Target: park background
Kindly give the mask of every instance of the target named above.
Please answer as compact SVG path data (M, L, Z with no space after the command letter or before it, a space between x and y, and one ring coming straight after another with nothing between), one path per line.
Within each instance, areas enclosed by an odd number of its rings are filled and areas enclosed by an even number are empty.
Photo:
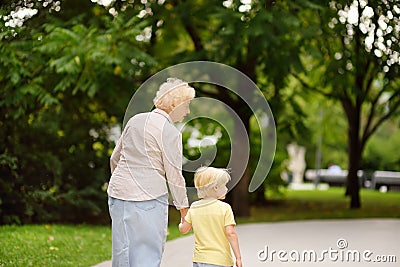
M237 217L247 221L345 217L399 217L399 193L392 190L385 194L371 190L362 189L357 177L358 169L370 176L375 170L400 171L400 145L399 118L400 94L399 57L400 7L395 1L265 1L236 0L220 1L181 0L103 1L87 0L51 1L19 1L5 0L0 3L0 112L1 116L0 171L0 222L2 234L9 238L2 238L2 254L10 253L7 247L14 251L33 244L46 246L46 253L58 253L71 242L70 236L81 236L81 249L94 242L81 232L94 234L105 250L94 247L91 256L102 250L109 258L109 241L106 184L110 176L109 157L115 144L113 129L120 129L130 99L143 82L159 71L176 64L192 61L212 61L228 65L244 73L260 88L274 115L277 137L276 151L272 167L262 186L254 193L248 193L248 184L259 154L260 138L253 115L241 99L225 89L205 84L193 84L199 96L214 98L225 103L235 111L248 131L251 147L249 163L240 183L227 195ZM348 170L347 184L324 192L291 192L280 174L287 169L287 144L295 143L306 148L306 165L308 169L325 168L332 162ZM225 167L230 157L231 140L217 121L199 118L188 123L197 131L196 139L217 135L217 156L211 165ZM187 145L193 131L184 131L184 157L196 159L209 148ZM67 241L54 246L55 234L65 232ZM24 238L11 238L6 233L19 231ZM6 265L16 259L1 256L0 263ZM39 225L29 240L30 225ZM184 173L189 186L192 178L190 173ZM214 115L220 111L209 108Z

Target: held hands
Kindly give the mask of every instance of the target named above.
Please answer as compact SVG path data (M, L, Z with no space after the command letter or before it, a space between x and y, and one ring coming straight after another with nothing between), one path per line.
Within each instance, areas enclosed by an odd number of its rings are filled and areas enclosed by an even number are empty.
M183 225L181 221L178 226L179 231L182 233L183 231Z
M185 217L188 211L188 208L185 208L180 210L181 216L181 221L178 226L179 230L182 234L184 234L188 233L191 229L192 228L191 224L185 221Z
M181 216L181 220L179 224L178 223L178 228L181 233L182 233L183 223L184 220Z
M192 228L191 224L187 222L184 219L180 224L179 222L179 227L178 225L179 231L183 234L185 234L189 232Z

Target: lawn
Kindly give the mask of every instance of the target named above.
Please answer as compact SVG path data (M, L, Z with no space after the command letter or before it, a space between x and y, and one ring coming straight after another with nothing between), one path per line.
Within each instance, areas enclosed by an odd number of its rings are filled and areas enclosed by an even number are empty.
M111 241L110 226L72 225L28 225L24 226L0 226L0 267L29 266L91 266L103 261L110 259ZM362 208L358 210L352 210L348 209L349 202L348 198L344 197L342 188L332 188L326 191L287 191L282 195L269 196L270 202L264 206L252 207L250 218L236 218L239 224L255 222L266 222L296 220L323 219L376 218L400 218L400 192L381 193L376 191L361 190ZM170 208L170 223L168 241L181 236L177 229L177 225L179 221L179 213L173 208Z
M350 199L344 196L344 188L338 188L332 187L328 190L324 191L288 191L282 196L278 196L272 197L270 204L264 207L253 207L251 213L251 218L238 219L238 223L246 223L263 221L266 222L296 220L327 219L375 218L400 218L400 192L395 192L381 193L377 191L368 190L364 189L360 191L361 203L361 209L353 210L349 209Z
M0 231L0 267L17 266L25 267L30 266L40 267L53 266L90 266L110 258L110 253L111 241L110 236L111 232L109 227L101 226L75 225L27 225L23 226L1 226Z

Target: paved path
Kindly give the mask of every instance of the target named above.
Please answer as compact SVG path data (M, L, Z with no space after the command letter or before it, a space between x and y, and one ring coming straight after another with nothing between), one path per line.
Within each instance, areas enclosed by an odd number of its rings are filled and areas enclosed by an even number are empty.
M335 266L396 267L400 266L400 219L360 219L355 220L321 220L249 224L237 226L238 235L242 253L244 267L260 267L291 266L299 267L318 266ZM190 235L167 242L162 262L161 267L190 267L193 247L193 236ZM111 267L111 262L106 261L94 267ZM379 259L393 262L375 262ZM360 256L360 262L357 261Z

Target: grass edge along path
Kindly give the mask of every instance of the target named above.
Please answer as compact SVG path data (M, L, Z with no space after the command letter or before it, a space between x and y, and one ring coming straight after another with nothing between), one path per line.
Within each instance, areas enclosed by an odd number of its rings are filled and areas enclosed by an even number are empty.
M92 266L100 262L111 259L111 233L110 226L72 225L48 225L0 226L0 267L35 266L85 266ZM282 195L268 195L270 202L264 207L252 207L250 218L236 218L239 224L262 222L271 222L295 220L328 219L374 218L400 218L400 192L389 192L384 194L376 191L361 190L362 209L358 210L349 210L348 205L348 198L344 197L344 188L331 188L326 191L287 191ZM179 213L172 206L170 210L168 241L182 236L176 227L179 221Z

